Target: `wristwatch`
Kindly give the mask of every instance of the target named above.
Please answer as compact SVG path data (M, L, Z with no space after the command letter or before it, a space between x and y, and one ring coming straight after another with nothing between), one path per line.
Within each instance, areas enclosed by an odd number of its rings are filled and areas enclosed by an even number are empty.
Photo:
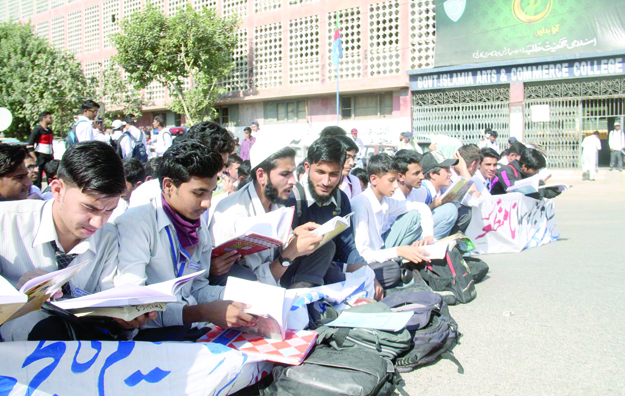
M292 265L292 261L285 258L280 254L278 257L278 259L280 263L283 267L288 267Z

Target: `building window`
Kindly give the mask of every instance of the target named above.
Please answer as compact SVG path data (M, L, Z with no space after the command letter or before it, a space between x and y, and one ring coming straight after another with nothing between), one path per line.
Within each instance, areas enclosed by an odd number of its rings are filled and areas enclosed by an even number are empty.
M376 94L359 95L352 97L345 97L341 98L341 114L343 119L375 117L384 117L392 115L393 105L393 95L391 91L386 93Z
M302 122L306 121L306 100L294 100L292 101L286 101L266 102L264 108L264 114L265 122L271 123L272 122Z
M182 115L180 114L174 114L174 122L175 126L182 126Z
M221 125L227 125L229 122L229 108L227 107L217 107L219 108L215 108L215 109L217 113L214 121Z

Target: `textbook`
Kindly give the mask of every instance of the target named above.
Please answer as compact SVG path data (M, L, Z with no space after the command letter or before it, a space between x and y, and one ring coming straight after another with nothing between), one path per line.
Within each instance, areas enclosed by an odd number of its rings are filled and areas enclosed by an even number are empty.
M0 325L6 321L14 319L41 308L42 304L56 294L62 287L66 283L89 263L90 259L79 264L45 274L27 281L18 291L4 278L0 276Z
M129 284L119 286L100 292L77 298L51 302L53 306L76 316L99 316L114 317L126 320L131 320L147 312L164 310L166 303L177 301L176 295L185 283L204 273L205 270L179 277L168 281L145 286Z
M312 232L319 236L323 236L322 240L319 244L317 248L322 246L331 240L336 236L345 230L350 227L350 218L353 214L353 212L343 217L336 216L317 228Z
M312 348L315 344L317 337L317 332L306 330L301 330L296 332L292 330L287 330L285 336L284 340L277 340L235 330L230 329L226 330L217 327L196 341L198 342L212 342L232 348L249 355L257 357L260 359L291 365L300 365L307 356Z
M521 180L517 180L514 184L507 188L506 192L519 192L525 195L535 194L540 192L540 190L550 190L557 194L559 194L571 188L571 185L557 184L544 185L540 186L540 182L541 180L540 175L535 175Z
M277 210L258 216L244 219L247 223L243 230L238 229L237 232L240 236L227 241L214 248L212 252L212 257L218 257L230 251L236 250L240 255L244 256L260 252L267 249L279 247L288 242L291 232L291 228L295 207L282 207Z
M340 313L339 317L325 326L332 327L342 327L357 328L374 329L395 332L399 331L405 328L408 322L412 317L414 313L412 312L369 313L355 313L347 310Z
M286 289L279 287L246 280L234 277L228 277L224 293L223 300L231 300L247 304L250 308L243 310L247 313L256 316L258 320L255 326L251 327L239 328L237 330L259 335L268 338L279 340L285 340L286 332L287 317L294 302L294 298L289 296Z
M460 206L467 193L471 187L474 183L473 181L465 178L461 178L449 188L445 192L440 198L442 203L453 203L457 206Z

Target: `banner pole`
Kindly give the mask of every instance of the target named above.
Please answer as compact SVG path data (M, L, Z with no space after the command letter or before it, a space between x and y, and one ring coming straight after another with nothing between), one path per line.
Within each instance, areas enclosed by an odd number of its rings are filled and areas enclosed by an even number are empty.
M337 127L339 124L340 114L340 110L339 91L339 65L337 62L337 105L336 109L337 115Z

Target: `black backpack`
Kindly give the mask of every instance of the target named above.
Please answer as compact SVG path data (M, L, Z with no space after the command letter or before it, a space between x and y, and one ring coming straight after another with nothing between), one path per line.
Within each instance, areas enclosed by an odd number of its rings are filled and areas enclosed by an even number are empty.
M456 302L461 303L467 303L476 298L477 294L475 287L475 281L472 275L471 270L465 261L458 247L456 247L446 252L445 259L433 259L430 263L424 262L417 265L420 274L423 279L434 291L448 291L454 294Z
M129 131L126 131L117 141L117 151L119 155L123 158L121 147L121 140L126 136L130 138L134 143L134 147L132 152L131 157L139 160L143 164L147 163L148 159L147 149L143 143L143 132L140 131L140 135L139 139L135 139Z
M414 311L414 316L406 326L413 338L412 349L397 358L395 364L398 372L408 372L420 367L433 363L444 357L454 361L462 371L462 367L453 355L452 351L457 344L460 337L457 324L450 314L447 305L438 294L426 291L412 292L408 291L394 293L380 301L395 310Z

